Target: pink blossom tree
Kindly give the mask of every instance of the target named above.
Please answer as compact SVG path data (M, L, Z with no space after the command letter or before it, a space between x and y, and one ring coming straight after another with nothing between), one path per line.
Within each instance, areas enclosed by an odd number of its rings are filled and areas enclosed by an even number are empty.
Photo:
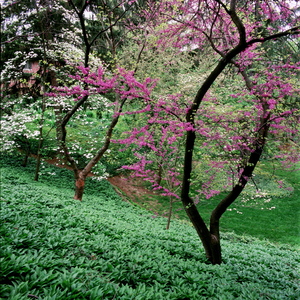
M166 100L161 99L152 103L151 111L139 112L148 115L139 117L147 120L146 124L140 128L128 132L124 132L123 135L127 135L125 139L113 140L113 142L124 145L125 149L120 149L120 151L126 149L126 147L134 145L133 152L136 158L136 162L132 165L123 166L123 168L132 171L132 176L142 178L146 181L150 182L154 191L158 191L161 195L169 198L169 207L167 224L166 229L169 229L173 208L173 203L180 200L178 193L181 187L180 174L179 170L182 163L182 147L184 143L184 136L187 129L186 124L181 118L184 113L176 101L180 99L180 95L168 97ZM169 106L171 100L172 107ZM169 113L172 117L168 118Z
M297 38L300 33L297 14L288 1L251 1L241 3L235 0L227 1L210 0L202 1L156 1L145 14L149 19L146 29L155 28L157 36L157 47L164 48L171 44L184 51L198 47L203 56L207 53L215 55L215 62L202 78L194 98L181 100L185 105L178 108L177 103L170 98L167 104L157 103L151 114L148 113L148 124L140 129L134 129L123 142L132 143L140 147L138 154L139 162L130 168L157 186L154 171L146 167L153 163L142 151L145 147L162 157L167 166L170 155L161 155L160 142L153 143L150 132L154 122L159 126L164 140L165 130L169 131L167 135L177 140L185 133L184 153L181 176L181 191L177 195L181 200L184 208L202 242L208 260L215 264L220 264L222 260L219 227L220 219L227 209L239 196L252 176L254 169L261 158L267 142L272 139L276 142L282 138L290 140L298 138L299 108L290 104L299 94L299 83L293 79L299 76L299 64L285 57L267 57L264 45L282 41L283 37ZM213 146L220 149L218 159L210 162L211 170L220 170L229 167L231 184L230 192L219 203L212 212L209 225L205 223L199 212L191 195L191 184L193 177L194 151L198 145L203 152L210 152ZM222 76L227 74L230 67L244 82L244 88L228 96L236 100L235 104L242 103L239 110L236 105L226 107L222 110L224 99L218 99L214 93L214 88ZM219 192L212 187L214 174L211 179L200 187L200 192L208 198ZM288 161L295 162L300 158L292 146L289 153L281 153L280 157L287 156ZM159 186L170 195L175 191ZM178 173L173 171L174 181L178 180ZM169 144L171 150L174 141ZM156 17L153 22L153 13Z
M90 68L78 67L78 73L70 76L79 83L71 87L56 87L52 93L48 93L48 96L55 97L59 96L64 97L72 97L76 103L92 95L105 95L112 92L116 99L114 102L104 101L103 105L107 107L112 107L113 112L109 126L108 126L102 147L95 152L90 160L83 169L79 169L75 159L72 156L66 143L66 130L63 131L62 145L65 157L74 172L75 178L75 192L74 199L78 200L82 200L85 182L87 176L103 156L110 144L113 130L117 123L123 111L125 104L135 101L141 101L146 104L144 109L132 113L141 113L150 109L147 104L150 100L150 94L155 85L155 80L151 80L150 78L146 78L144 82L140 82L135 79L132 71L126 71L123 69L119 69L114 74L110 74L104 67L99 67L96 72L91 72Z
M148 88L153 84L147 78L142 84L134 78L132 72L127 72L122 69L118 68L116 54L119 46L125 38L125 35L117 36L116 31L125 27L123 21L134 13L138 6L137 0L127 1L100 1L98 2L85 0L81 4L75 1L69 0L68 4L77 17L81 29L80 33L83 43L84 52L83 63L78 72L75 76L71 76L78 84L71 87L59 88L54 88L56 92L48 94L57 98L66 96L75 98L75 102L65 115L60 118L58 127L57 128L60 147L63 153L64 159L70 166L74 172L75 182L75 192L74 199L78 200L82 200L85 182L87 176L102 157L109 147L112 133L119 119L120 114L126 102L130 101L133 97L147 99L149 93ZM87 102L90 95L95 94L103 95L109 93L113 93L114 99L111 104L113 107L114 113L104 139L103 145L82 170L80 170L74 158L71 154L70 148L67 142L67 127L69 122ZM96 53L97 46L101 48L105 44L105 54L102 61L102 65L94 72L89 68L91 55L92 53Z

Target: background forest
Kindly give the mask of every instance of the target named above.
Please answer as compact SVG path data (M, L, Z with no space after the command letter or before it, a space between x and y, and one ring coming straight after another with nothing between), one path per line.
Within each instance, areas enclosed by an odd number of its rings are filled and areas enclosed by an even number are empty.
M299 298L299 260L296 254L299 249L299 152L299 72L300 34L298 2L282 1L155 1L97 1L36 1L1 1L1 219L1 299L196 299L295 299ZM106 178L117 178L143 192L129 197L120 186L112 188Z

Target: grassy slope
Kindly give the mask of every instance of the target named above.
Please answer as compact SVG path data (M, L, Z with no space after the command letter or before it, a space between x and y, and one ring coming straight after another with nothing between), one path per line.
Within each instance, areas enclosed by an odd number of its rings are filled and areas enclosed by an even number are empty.
M224 232L234 232L240 235L250 235L262 239L267 239L275 243L286 243L300 249L300 207L299 203L300 195L300 171L291 172L277 169L274 175L281 179L283 178L288 184L294 188L292 195L286 196L279 196L273 195L270 202L265 203L263 199L258 199L254 205L255 201L251 201L245 205L241 201L243 197L239 197L236 201L224 215L221 219L221 230ZM200 213L208 223L210 214L217 204L225 194L220 194L208 200L201 200L197 206ZM169 205L169 201L167 197L161 197L157 196L156 199L160 204L156 209L161 215L168 211ZM179 218L184 220L188 219L184 211L180 202L174 204L174 214ZM260 167L267 174L273 174L273 167L268 167L264 165ZM144 207L150 208L146 199L136 199ZM273 179L267 176L266 184Z
M231 206L232 210L225 213L221 220L221 230L225 232L234 232L240 235L251 235L263 239L265 238L273 242L287 243L300 249L300 207L299 203L300 195L300 172L291 172L277 170L276 174L279 178L283 178L295 189L293 195L288 197L273 197L271 203L253 206L242 206L241 197ZM89 144L90 140L89 135L84 135L86 130L89 134L91 129L87 123L93 122L93 128L96 129L95 134L101 135L102 124L103 120L99 121L95 116L95 112L88 111L89 114L94 114L93 118L86 116L73 122L68 135L71 141L80 140L82 145ZM209 222L210 214L220 199L220 195L206 201L202 199L198 205L199 210L204 219ZM153 208L146 198L135 200L148 209L153 209L161 215L166 214L169 210L169 200L165 197L156 197L161 206ZM122 153L127 158L127 153L112 151L115 156L118 152L118 158L114 157L109 159L110 161L107 166L109 171L114 167L129 163L122 161ZM175 203L174 208L175 213L181 220L188 220L181 203ZM264 166L262 169L271 175L274 171L271 166ZM53 124L54 120L51 121L45 129L45 135ZM50 133L54 141L55 139L55 130ZM268 180L272 181L271 177L266 179L266 185ZM78 124L80 124L80 136L78 129ZM117 126L128 126L121 123ZM275 209L269 210L270 207L275 207ZM121 131L125 131L124 127ZM195 189L199 188L195 185Z
M280 197L272 196L269 203L259 203L250 207L243 207L239 201L232 207L243 213L242 215L232 212L227 212L223 222L226 230L226 222L235 227L234 231L239 234L247 233L260 238L266 238L274 242L288 243L295 246L300 250L300 207L299 203L300 195L300 171L291 171L276 169L274 175L281 179L285 179L288 184L294 188L292 195ZM260 167L264 168L270 175L273 171L273 167L266 164Z
M300 295L297 289L299 258L296 252L264 242L248 238L240 238L232 234L224 235L223 250L225 263L220 266L206 265L201 245L192 227L184 223L174 222L169 231L164 230L166 220L159 218L154 218L144 210L134 207L120 199L106 181L89 183L90 188L82 203L72 200L72 175L64 170L54 170L59 173L57 177L42 176L41 183L32 181L32 170L16 167L13 161L1 170L2 176L0 260L0 299L29 299L31 294L42 299L138 299L145 300L174 299L178 300L225 299L297 299Z

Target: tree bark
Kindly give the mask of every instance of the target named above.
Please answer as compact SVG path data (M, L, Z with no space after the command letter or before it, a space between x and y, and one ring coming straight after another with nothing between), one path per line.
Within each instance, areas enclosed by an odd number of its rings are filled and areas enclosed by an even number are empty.
M30 155L30 144L27 138L26 137L25 144L25 152L24 159L22 163L22 166L25 167L26 167L28 163L28 159Z
M192 199L190 197L181 200L183 201L185 210L197 233L201 241L205 251L206 257L209 261L213 263L214 259L213 256L213 252L211 246L211 236L209 231L204 221L200 215L197 208L194 203Z
M162 180L162 175L163 169L161 163L159 163L158 166L158 170L157 177L156 181L157 185L160 185Z
M86 176L82 176L81 172L76 176L75 183L75 192L74 199L77 200L82 201L82 200L84 189L85 184Z
M166 228L168 230L170 228L170 224L172 215L173 207L173 198L174 197L170 196L169 209Z
M197 208L193 200L189 197L190 185L190 180L192 169L192 161L194 145L196 136L194 131L187 131L184 164L184 170L182 186L181 195L181 200L183 204L185 210L197 233L201 241L204 248L207 259L213 264L221 264L221 251L219 237L211 234L208 229Z
M34 181L38 181L39 179L40 172L41 162L41 154L39 150L38 152L36 164L35 174L34 177Z
M35 181L38 181L39 179L41 165L42 153L41 153L43 146L44 138L43 134L44 120L44 116L46 108L45 103L44 92L43 90L42 99L42 113L41 118L39 122L39 139L37 153L37 160L34 178ZM42 88L45 89L45 87L43 84Z
M70 162L75 175L75 192L74 199L82 201L85 183L87 176L91 171L93 167L97 164L109 147L113 131L118 122L120 114L127 99L123 99L114 117L113 118L107 131L105 141L102 147L96 154L88 163L83 170L78 170L77 166L74 160L70 155L64 141L62 144L64 150L65 156L69 162Z
M232 190L217 206L212 212L210 220L210 231L208 228L199 213L192 199L185 194L185 198L182 197L182 201L187 214L198 234L204 247L207 259L213 264L221 264L222 260L220 237L220 219L227 209L238 197L245 187L249 179L250 179L257 164L260 159L265 144L269 126L266 119L265 124L260 133L261 135L255 143L255 150L251 153L242 173L239 178L238 183L234 186Z
M25 167L27 166L28 162L29 153L26 151L25 154L24 159L22 163L22 166Z

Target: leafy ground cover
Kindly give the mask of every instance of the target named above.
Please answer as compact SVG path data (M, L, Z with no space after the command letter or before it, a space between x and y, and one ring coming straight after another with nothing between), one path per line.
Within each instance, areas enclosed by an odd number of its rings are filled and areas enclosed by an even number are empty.
M256 173L255 184L250 182L249 185L242 194L224 215L221 220L221 229L225 232L234 232L240 235L250 235L262 239L267 239L275 243L286 243L300 249L300 208L299 204L300 194L300 171L290 171L284 170L279 167L267 162L259 163ZM126 177L119 185L120 190L122 190L137 204L161 216L166 216L169 209L169 198L154 193L150 194L145 194L141 198L139 192L135 197L134 193L126 193L128 189L123 189L124 183L128 182ZM218 203L226 194L222 193L208 200L201 198L197 206L199 211L206 221L209 222L210 213ZM173 219L188 220L185 212L182 208L181 202L173 203ZM278 182L282 182L283 186L280 188ZM261 192L256 192L258 187Z
M273 242L285 243L300 248L300 208L299 204L300 192L300 171L293 172L281 170L280 166L264 159L255 170L255 182L250 182L243 193L224 215L221 220L221 230L225 232L234 232L240 235L251 235L261 239L265 238ZM77 119L73 120L69 129L69 142L77 146L79 140L82 147L72 154L77 158L80 167L84 167L87 162L86 155L92 147L90 143L95 143L105 130L102 123L108 121L104 118L100 120L96 117L96 112L89 110L80 114ZM108 173L112 176L117 174L122 165L130 164L132 153L128 152L117 151L116 144L111 144L111 154L106 154L93 171L101 176ZM153 194L138 195L129 195L131 200L155 214L166 216L169 210L169 198ZM44 134L49 133L45 140L43 153L54 159L56 154L54 142L56 138L53 126L55 122L53 113L52 118L44 129ZM225 194L221 193L208 200L201 198L197 206L201 214L208 223L210 213ZM189 220L182 206L181 202L173 203L174 209L174 217L183 220ZM204 168L200 165L208 163L204 161L198 164L195 171L196 182L203 180ZM128 129L126 121L121 121L116 128L117 136ZM41 170L50 176L54 171L45 164ZM38 140L32 140L31 149L37 149ZM224 180L222 171L215 182ZM194 184L191 188L198 189L198 185ZM217 186L216 189L222 190L222 186ZM93 126L92 133L88 124ZM258 187L260 192L255 192Z
M163 299L185 300L212 299L299 299L299 269L300 261L296 251L284 245L280 246L248 237L240 237L233 234L223 234L224 263L220 266L207 265L201 245L192 227L184 222L174 221L169 231L165 229L165 220L159 217L153 219L153 214L123 201L115 192L107 181L89 181L86 196L83 202L73 200L72 175L69 171L49 167L49 172L56 172L58 176L41 176L41 182L32 181L32 164L24 170L14 158L2 159L1 175L2 189L1 193L0 284L0 299L27 299L140 299L144 300Z

